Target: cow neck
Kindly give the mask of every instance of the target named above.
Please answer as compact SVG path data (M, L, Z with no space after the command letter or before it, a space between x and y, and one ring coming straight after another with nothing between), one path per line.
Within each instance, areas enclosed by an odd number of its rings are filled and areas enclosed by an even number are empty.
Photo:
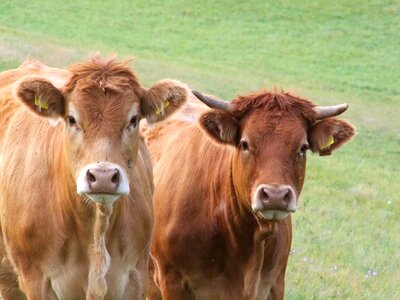
M230 160L229 169L227 172L227 181L226 186L229 190L228 197L230 202L227 208L229 212L224 214L224 236L230 245L228 248L230 249L231 263L240 265L241 270L245 270L242 275L244 276L243 281L243 295L254 295L259 286L260 280L261 269L263 265L265 249L265 239L268 237L261 235L262 229L256 218L252 212L250 207L246 206L244 197L237 189L235 185L235 177L233 159L234 161L234 153Z
M96 211L93 232L93 244L89 253L89 275L87 297L89 299L103 299L107 292L107 284L105 278L105 276L109 268L111 259L110 255L107 250L105 238L106 236L106 232L109 226L110 220L113 210L113 204L104 204L96 203Z
M235 187L233 172L233 168L234 152L231 158L229 176L229 182L231 198L231 204L230 206L233 211L233 215L239 217L234 220L240 233L244 228L248 230L251 228L251 232L253 232L254 236L254 241L257 243L262 243L270 237L275 234L277 230L277 226L276 222L272 221L265 220L261 220L252 213L251 208L245 205L246 199L242 199L239 197ZM251 200L248 200L247 203L251 203ZM247 195L244 197L248 197Z
M277 222L265 222L261 221L252 213L251 208L246 206L245 199L241 199L235 187L233 165L234 153L230 161L229 176L229 184L231 204L230 208L232 211L230 216L234 216L233 220L226 220L224 224L227 224L229 240L236 250L234 256L236 262L243 262L241 269L245 270L243 281L243 295L255 295L260 283L262 266L264 265L265 245L268 243L277 231Z
M253 216L248 207L245 205L243 200L237 190L235 186L235 180L233 168L234 153L233 152L230 159L229 168L226 175L227 181L226 186L229 192L228 195L228 200L227 212L225 215L225 223L231 236L236 240L238 238L242 239L245 235L247 238L249 234L254 228L257 225ZM221 197L225 199L225 196Z
M232 209L240 215L242 215L243 208L241 208L241 201L240 201L235 188L233 177L233 162L232 164L233 159L233 157L230 164L229 185L230 183L230 193L232 197Z

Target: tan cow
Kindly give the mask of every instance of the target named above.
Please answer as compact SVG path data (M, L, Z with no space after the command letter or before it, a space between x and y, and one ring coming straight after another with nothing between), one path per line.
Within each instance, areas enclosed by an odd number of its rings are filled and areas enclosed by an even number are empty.
M153 209L152 204L153 182L150 158L143 140L138 132L138 123L142 117L151 123L164 119L179 107L186 99L189 89L178 81L164 80L147 89L140 85L135 74L129 69L126 62L119 62L114 59L103 60L95 55L87 61L74 65L66 71L47 67L38 62L28 61L19 68L0 74L0 218L1 222L0 257L0 291L3 299L144 299L148 275L147 271L149 248L153 227Z
M149 299L180 300L244 299L249 300L284 299L284 278L292 239L291 214L296 211L305 175L307 149L325 156L351 139L355 130L349 123L334 117L347 109L347 104L333 107L318 107L306 100L282 92L263 92L235 99L229 104L194 92L201 100L216 109L207 110L205 106L194 102L186 105L184 110L172 120L168 120L148 130L146 136L154 165L155 187L154 201L155 207L155 229L152 247L152 268L154 281L149 286Z

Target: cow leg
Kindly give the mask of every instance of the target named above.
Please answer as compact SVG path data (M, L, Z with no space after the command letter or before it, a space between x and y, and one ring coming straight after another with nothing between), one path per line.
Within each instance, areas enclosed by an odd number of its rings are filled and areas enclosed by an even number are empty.
M163 278L160 278L160 288L163 300L195 300L194 296L187 284L182 280L181 276L172 271L167 273L169 274Z
M160 290L154 281L152 277L153 276L150 276L147 287L147 299L150 300L161 300L163 299Z
M156 270L155 269L155 263L154 259L156 259L150 255L149 264L149 278L147 286L147 300L162 300L162 297L161 292L159 288L156 283L154 278Z
M277 278L275 283L271 288L268 300L283 300L284 298L285 278L285 276L286 264L282 269Z
M19 290L5 290L7 291L2 290L1 293L1 299L6 300L25 300L27 299L25 295Z
M272 286L270 292L270 296L269 294L268 300L279 300L284 299L285 285L285 274L290 252L292 237L292 232L291 219L289 216L287 224L285 223L284 231L281 233L286 237L286 241L281 241L285 243L281 248L286 249L285 255L282 259L282 266L279 272L275 282Z
M284 298L284 285L276 284L271 288L270 293L268 299L269 300L283 300Z
M28 272L24 272L20 277L21 285L22 290L25 292L26 296L29 300L41 300L43 299L56 300L58 299L56 295L52 289L50 281L43 276L40 272L31 270L33 271Z
M145 300L146 298L146 280L143 279L143 275L141 271L137 269L133 271L132 270L129 276L129 282L124 294L123 299L130 300Z
M125 291L123 298L125 300L131 300L135 299L140 300L146 300L146 287L148 283L148 277L149 250L147 246L143 253L136 266L136 269L130 273L129 278L129 282Z
M13 270L11 265L7 259L4 259L0 266L0 293L3 300L26 300L24 293L20 290L18 282L18 278L16 274Z
M18 277L14 270L12 265L7 256L4 243L2 238L0 238L0 293L3 300L21 300L26 299L25 295L20 289L18 281Z

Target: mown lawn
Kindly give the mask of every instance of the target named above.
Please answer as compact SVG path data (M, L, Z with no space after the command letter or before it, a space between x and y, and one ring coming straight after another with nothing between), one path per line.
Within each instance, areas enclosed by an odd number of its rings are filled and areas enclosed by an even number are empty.
M322 104L350 103L350 110L344 115L358 127L358 135L353 142L330 157L309 156L308 173L299 211L294 217L294 243L287 274L287 299L400 299L400 220L400 69L400 1L352 1L340 0L332 2L312 0L302 1L143 1L43 1L14 1L2 0L0 4L0 70L16 67L28 54L48 64L61 67L85 58L89 51L100 51L105 54L115 51L122 57L129 55L134 56L136 69L145 86L162 77L178 78L203 91L228 98L263 88L282 87Z

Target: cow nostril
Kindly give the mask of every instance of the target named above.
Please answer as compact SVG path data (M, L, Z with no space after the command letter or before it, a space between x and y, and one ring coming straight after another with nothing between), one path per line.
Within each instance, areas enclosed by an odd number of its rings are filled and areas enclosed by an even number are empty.
M89 182L92 183L96 182L96 178L90 171L89 169L87 172L87 177Z
M262 195L265 200L268 200L269 198L268 189L267 188L263 188L262 191Z
M120 177L119 171L116 169L116 172L111 179L112 182L116 184L119 183Z
M291 198L291 193L288 191L285 195L283 201L284 199L284 202L288 204L289 203L290 203L292 196Z

